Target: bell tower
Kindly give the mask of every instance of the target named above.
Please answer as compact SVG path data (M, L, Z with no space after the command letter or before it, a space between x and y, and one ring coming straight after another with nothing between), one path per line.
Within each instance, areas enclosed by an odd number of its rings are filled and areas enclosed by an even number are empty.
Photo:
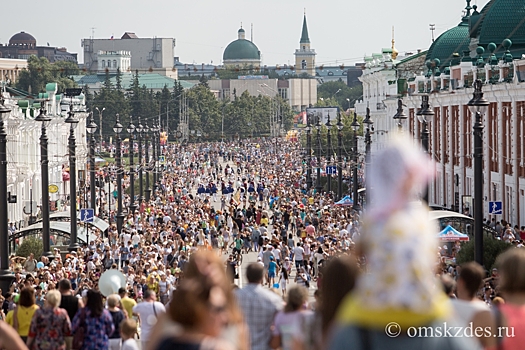
M310 41L308 33L307 23L306 18L306 13L304 13L304 17L303 21L302 32L300 42L300 48L295 50L295 70L298 75L305 73L312 76L315 76L315 50L310 48Z

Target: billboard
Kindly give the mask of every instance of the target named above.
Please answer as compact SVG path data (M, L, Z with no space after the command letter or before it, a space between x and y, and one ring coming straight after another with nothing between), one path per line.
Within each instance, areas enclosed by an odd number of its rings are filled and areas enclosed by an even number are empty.
M330 117L330 121L334 126L337 122L337 120L339 109L338 107L317 107L315 108L307 108L306 110L307 118L310 118L310 123L314 126L317 122L318 118L321 118L320 123L325 125Z

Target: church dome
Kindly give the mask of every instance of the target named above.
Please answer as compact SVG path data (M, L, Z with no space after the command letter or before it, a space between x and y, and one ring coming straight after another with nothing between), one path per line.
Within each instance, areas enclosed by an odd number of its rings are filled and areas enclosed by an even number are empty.
M36 45L36 39L30 34L26 33L22 31L22 32L16 34L11 37L9 41L9 45L26 44L31 44Z
M260 60L260 52L256 45L249 40L245 39L245 31L241 28L238 32L239 38L228 45L225 50L223 54L223 61L234 60Z
M449 66L455 53L461 55L464 51L469 50L469 45L470 41L468 25L459 24L459 26L449 29L437 38L430 47L427 53L426 58L427 61L436 59L436 58L440 60L440 69L443 67Z
M479 43L485 45L492 42L499 44L505 39L510 39L514 45L521 45L525 44L525 23L523 20L525 17L525 0L491 0L483 9L480 14L483 18L480 18L479 37Z

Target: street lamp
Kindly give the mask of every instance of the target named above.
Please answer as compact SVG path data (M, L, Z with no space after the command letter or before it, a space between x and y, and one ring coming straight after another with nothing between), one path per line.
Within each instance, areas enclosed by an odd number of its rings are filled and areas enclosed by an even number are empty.
M94 113L90 113L90 117L89 122L87 126L87 132L89 133L90 137L89 159L90 167L89 171L90 175L90 194L91 198L90 202L91 202L90 206L95 212L96 208L96 204L95 181L95 133L97 129L97 126L94 121L93 114Z
M140 121L140 116L138 119L138 124L135 130L136 130L138 139L138 153L139 175L139 204L141 204L144 198L143 187L143 176L142 155L142 133L144 128L143 127Z
M151 128L150 129L152 136L152 140L151 144L152 148L153 167L152 168L153 174L153 178L152 182L154 198L155 198L155 193L157 185L157 171L156 167L157 157L157 133L158 127L154 121L153 124ZM200 137L200 132L197 132L197 136Z
M136 211L137 206L135 202L134 185L134 164L133 160L134 144L134 133L136 128L132 121L132 116L130 116L130 122L126 130L129 135L129 157L130 167L129 171L130 175L130 202L129 209L130 213L134 214L135 209Z
M478 79L474 82L474 88L473 97L467 104L471 113L475 116L475 121L473 126L474 140L474 228L475 252L475 261L483 266L483 184L483 171L482 167L483 159L483 131L484 127L482 123L482 117L488 111L489 102L483 97L482 86L482 81Z
M405 114L403 110L403 106L402 99L398 99L398 107L396 113L393 118L397 123L397 125L399 129L399 131L402 131L403 125L403 121L407 119L407 115Z
M117 221L117 230L120 237L120 233L121 235L124 216L122 210L122 176L121 141L120 134L123 129L123 127L119 120L119 114L116 114L116 121L113 127L113 131L115 132L116 136L116 155L115 155L117 170L116 168L117 174L117 213L116 217Z
M50 250L50 229L49 206L49 192L48 151L48 139L46 131L51 119L50 117L46 116L46 112L44 109L45 101L42 101L39 115L35 119L35 121L42 122L40 142L41 158L41 177L42 199L42 228L43 250L42 255L49 258L54 257ZM73 107L71 104L71 110Z
M338 118L337 127L338 133L337 131L338 145L338 157L337 161L338 179L338 192L337 199L340 200L342 199L343 195L342 196L343 191L342 186L342 131L344 127L341 117L341 113L338 113Z
M327 162L327 169L331 164L331 157L332 153L331 152L332 148L331 139L331 129L333 125L332 125L330 120L330 116L328 113L328 119L325 125L327 129L327 152L326 156ZM328 172L326 172L327 180L328 193L331 193L332 185L332 173L328 174Z
M357 120L357 115L358 114L354 113L354 119L351 125L353 132L353 152L352 154L353 160L353 210L359 210L358 197L358 176L357 172L358 168L358 145L357 132L360 126L359 122Z
M311 149L311 128L312 130L311 122L313 115L308 113L307 117L306 136L307 147L306 145L307 151L307 180L306 178L307 184L307 192L311 189L313 185L312 180Z
M416 114L419 121L422 125L421 137L422 147L427 154L429 150L429 135L428 124L433 120L434 116L434 112L428 103L429 97L428 95L422 95L422 101L421 108ZM428 185L427 185L423 195L423 201L428 204L429 198L428 189Z
M77 224L76 189L76 141L74 131L77 126L79 121L74 116L72 103L65 122L70 125L70 132L68 140L69 156L70 180L70 243L68 249L70 252L75 251L79 248L77 233Z
M365 153L365 161L366 165L365 170L366 171L365 175L367 175L370 168L371 157L370 152L371 154L371 145L372 141L371 139L371 135L373 131L373 122L370 116L370 110L367 106L366 112L366 116L363 122L366 126L365 141L366 148ZM369 196L368 195L370 191L368 189L366 192L367 196L366 197L367 200L366 203L368 206L368 200ZM365 181L365 182L368 186L368 182ZM402 108L401 111L402 113Z
M11 284L15 277L9 269L9 251L8 216L7 189L7 133L5 127L5 123L12 109L5 107L3 98L0 93L0 200L0 281L0 288L4 291L8 291Z
M321 150L321 115L317 115L317 121L315 126L317 130L317 157L316 155L317 161L317 170L316 189L317 193L320 193L322 190L321 179L321 154L320 156Z
M94 108L99 112L99 119L100 127L99 131L101 146L102 144L102 124L102 114L105 109L105 107L101 110L97 107Z
M146 178L146 183L145 181L146 188L145 193L146 191L146 202L149 202L151 195L150 181L149 172L150 172L149 165L150 160L149 157L149 132L150 130L147 124L144 127L143 131L145 136L145 159L144 164L145 162Z

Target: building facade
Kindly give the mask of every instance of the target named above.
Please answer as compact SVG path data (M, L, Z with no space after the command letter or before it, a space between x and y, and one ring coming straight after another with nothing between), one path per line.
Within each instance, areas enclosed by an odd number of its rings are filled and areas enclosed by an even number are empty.
M23 59L0 58L0 81L4 83L11 82L15 82L18 78L20 71L27 68L27 60Z
M11 37L8 44L4 45L0 44L0 57L7 58L26 60L32 55L39 57L43 57L47 58L49 62L66 61L77 63L77 54L67 52L67 49L63 47L58 48L49 46L38 46L35 38L30 33L21 32L16 34Z
M95 72L102 69L102 58L97 57L99 52L111 52L126 51L130 52L131 58L130 71L138 70L142 72L149 70L160 69L173 69L174 65L174 55L175 39L171 38L139 38L133 33L125 33L121 38L101 39L89 38L81 40L81 46L83 47L84 67L88 72Z

